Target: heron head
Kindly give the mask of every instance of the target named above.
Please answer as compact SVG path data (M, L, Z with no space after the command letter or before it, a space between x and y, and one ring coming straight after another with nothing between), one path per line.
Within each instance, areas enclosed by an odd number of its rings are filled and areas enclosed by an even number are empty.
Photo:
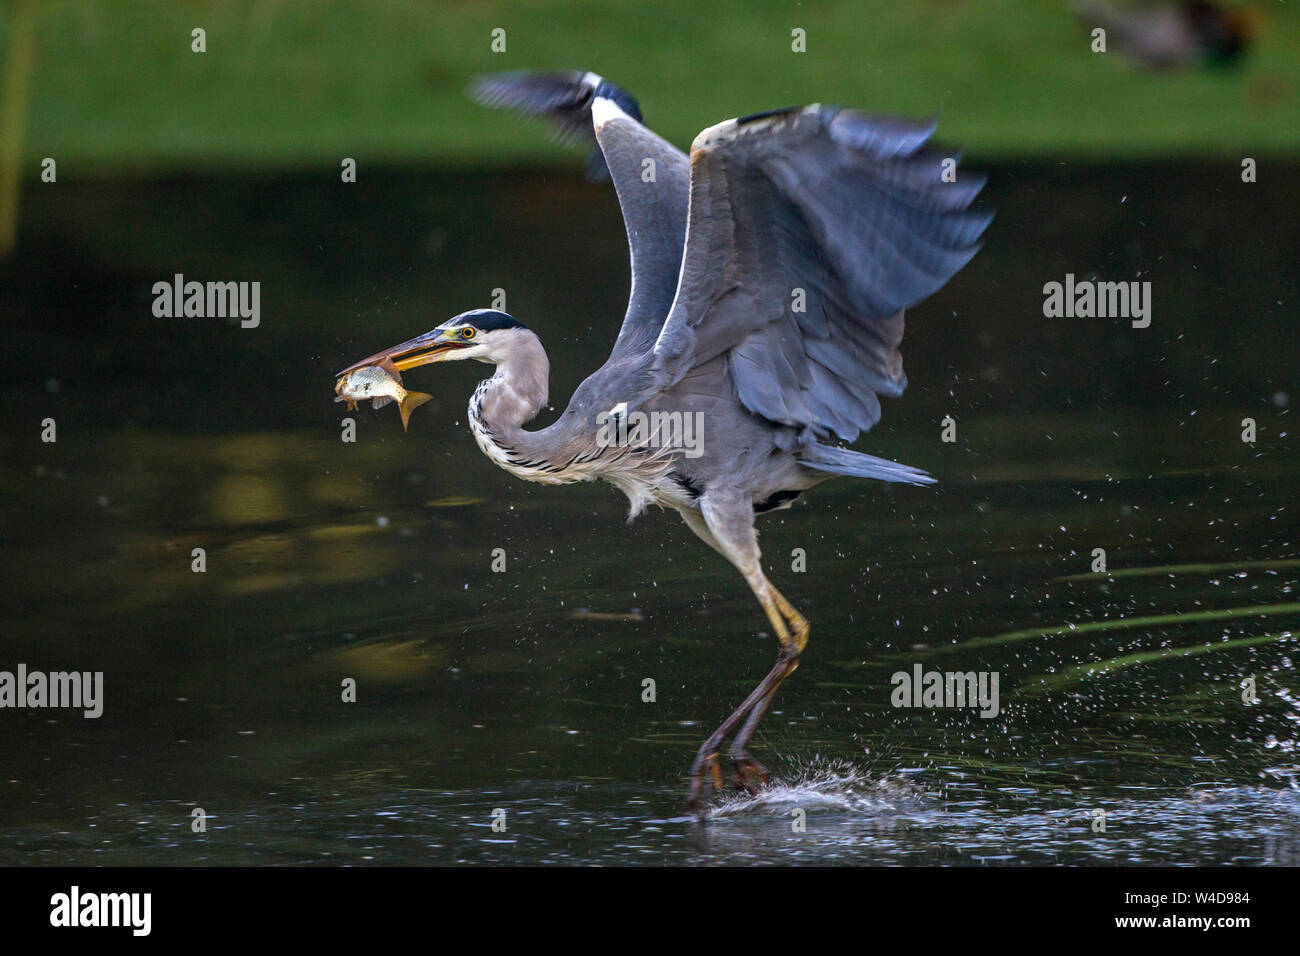
M520 336L532 334L520 322L504 312L490 309L479 309L461 313L429 332L361 360L338 374L343 375L355 369L371 365L391 365L399 372L435 362L471 359L495 364L507 357Z

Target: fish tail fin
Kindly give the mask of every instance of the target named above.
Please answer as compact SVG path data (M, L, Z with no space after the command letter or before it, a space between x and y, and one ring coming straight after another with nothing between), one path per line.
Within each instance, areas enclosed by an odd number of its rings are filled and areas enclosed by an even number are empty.
M411 391L398 404L404 430L407 430L410 415L412 411L432 399L432 395L426 393Z

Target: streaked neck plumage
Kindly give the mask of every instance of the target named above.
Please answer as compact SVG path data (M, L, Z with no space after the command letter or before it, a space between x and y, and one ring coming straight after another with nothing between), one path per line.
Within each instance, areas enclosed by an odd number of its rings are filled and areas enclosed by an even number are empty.
M522 426L534 418L548 402L549 361L540 340L529 329L514 330L508 343L485 358L496 365L495 374L480 383L469 403L469 418L471 430L481 450L497 464L516 475L532 480L551 482L563 480L542 470L550 462L530 454L536 433L525 431Z
M604 479L628 495L631 517L641 512L650 502L662 502L660 492L672 467L673 457L653 448L641 450L600 443L590 429L580 401L576 410L573 404L557 422L536 431L522 428L548 403L549 362L541 343L532 332L521 328L512 333L512 338L482 357L496 364L496 374L480 383L469 403L469 424L480 449L492 461L510 473L527 480L550 484L564 484ZM667 481L678 494L681 488Z

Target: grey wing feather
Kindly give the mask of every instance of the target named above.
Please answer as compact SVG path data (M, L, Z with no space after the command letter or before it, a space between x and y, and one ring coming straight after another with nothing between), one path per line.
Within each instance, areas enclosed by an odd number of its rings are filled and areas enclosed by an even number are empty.
M684 246L689 198L690 165L684 153L642 125L639 104L630 94L594 73L579 71L546 73L524 71L484 75L473 80L468 93L482 103L549 120L564 139L597 143L586 167L595 179L613 178L625 222L631 259L632 287L627 311L610 360L648 353L658 335L674 299ZM593 118L593 107L598 99L606 102Z
M854 451L822 444L814 444L803 449L800 458L802 464L813 469L834 474L916 485L935 484L935 479L922 470L899 463Z
M566 144L594 143L591 108L594 97L600 95L615 98L627 113L639 122L641 115L639 105L631 95L595 74L582 71L513 71L481 75L472 81L467 91L470 97L487 106L507 109L524 116L544 118L550 123L559 141ZM586 170L589 179L598 182L609 179L609 172L599 147L594 147L588 158Z
M690 165L685 154L620 109L601 108L596 136L612 173L626 228L631 261L632 281L628 307L611 358L644 355L651 350L674 300L685 243L689 199Z
M954 182L944 175L944 156L923 148L935 126L813 105L729 121L702 133L693 146L687 242L675 302L656 342L645 381L647 391L668 389L691 369L725 353L740 401L747 409L775 423L796 428L799 445L825 438L851 442L880 419L879 395L899 396L906 385L899 348L903 332L903 311L937 290L973 256L991 215L969 209L984 180L963 172Z

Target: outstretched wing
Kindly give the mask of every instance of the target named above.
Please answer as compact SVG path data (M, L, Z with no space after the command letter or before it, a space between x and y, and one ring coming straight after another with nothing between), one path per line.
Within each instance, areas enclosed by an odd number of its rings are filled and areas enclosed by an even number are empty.
M684 153L642 125L639 105L630 94L593 73L576 71L545 73L526 71L485 75L474 80L469 95L488 105L507 108L524 115L544 117L554 125L562 140L597 142L587 163L588 177L597 180L612 176L624 218L631 258L632 286L628 307L611 359L647 353L659 333L674 297L684 247L689 194L690 166Z
M725 353L740 401L747 409L775 423L796 427L800 444L823 438L851 442L880 419L879 395L899 396L906 385L899 348L903 332L903 311L937 290L972 257L992 215L968 209L984 179L955 171L955 161L923 147L935 126L814 105L730 120L700 133L692 147L689 221L683 266L672 309L654 346L646 380L656 391L671 387L690 370Z

